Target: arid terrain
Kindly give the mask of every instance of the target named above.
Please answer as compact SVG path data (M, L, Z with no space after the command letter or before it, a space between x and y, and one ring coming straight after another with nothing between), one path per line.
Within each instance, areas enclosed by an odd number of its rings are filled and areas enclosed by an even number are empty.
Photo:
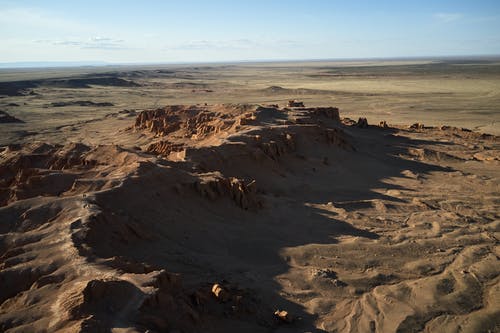
M229 64L8 70L0 70L0 332L474 332L500 332L500 60L451 60L393 61Z

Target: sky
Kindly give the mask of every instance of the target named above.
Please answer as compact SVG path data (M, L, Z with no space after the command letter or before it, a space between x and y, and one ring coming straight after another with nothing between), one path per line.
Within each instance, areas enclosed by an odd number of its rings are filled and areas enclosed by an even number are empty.
M0 0L0 62L95 62L118 63L173 63L272 60L326 59L486 55L500 55L500 0L350 0L305 0L301 1L269 0L167 0L117 1L73 0L8 1Z

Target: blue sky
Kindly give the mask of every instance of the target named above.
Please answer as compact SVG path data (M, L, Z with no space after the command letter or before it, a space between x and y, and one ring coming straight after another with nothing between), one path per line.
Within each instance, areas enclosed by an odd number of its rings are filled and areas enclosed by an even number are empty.
M0 0L0 62L49 61L101 61L118 63L177 62L197 62L276 59L317 59L473 55L500 55L500 0L474 0L366 1L311 0L307 1L251 0L238 0L128 1L87 0L83 1L6 1Z

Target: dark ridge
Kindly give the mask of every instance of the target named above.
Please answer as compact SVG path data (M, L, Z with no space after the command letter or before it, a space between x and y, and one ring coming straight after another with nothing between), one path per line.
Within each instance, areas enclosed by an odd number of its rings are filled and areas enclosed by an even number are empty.
M85 75L84 77L93 79L94 78L109 78L107 77L121 78L125 77L126 78L132 78L145 77L150 76L153 72L149 70L134 70L130 71L117 71L101 73L94 73Z
M33 92L30 89L38 86L38 83L35 81L16 81L14 82L0 82L0 95L13 96L24 96L28 95Z
M263 89L263 91L271 93L280 93L289 90L279 86L270 86L270 87Z
M25 122L21 120L8 114L7 112L3 111L0 110L0 123L23 123Z
M184 88L206 88L208 87L207 84L202 83L188 82L176 82L169 85L173 88L179 89Z
M75 106L88 106L103 107L107 107L114 106L114 104L109 102L96 102L80 100L80 101L57 102L53 102L49 105L52 107L56 107Z
M267 94L285 94L302 95L327 94L331 94L335 92L327 90L312 89L302 88L298 88L294 89L284 88L280 86L270 86L268 87L260 90L260 92Z
M74 88L90 88L91 85L109 86L132 87L141 86L135 82L112 76L107 76L105 77L94 77L82 78L35 80L30 80L7 82L0 82L0 95L13 96L23 96L36 94L30 89L41 87Z
M175 71L167 70L156 70L156 73L163 74L175 74Z
M132 81L127 80L115 77L96 77L92 78L86 78L64 79L42 81L41 86L55 87L68 88L88 88L92 85L111 86L133 87L140 86L140 85Z

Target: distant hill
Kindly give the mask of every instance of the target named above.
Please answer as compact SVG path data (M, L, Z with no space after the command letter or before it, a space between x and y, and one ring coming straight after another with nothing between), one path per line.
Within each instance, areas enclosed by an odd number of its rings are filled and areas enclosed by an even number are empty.
M59 67L71 67L92 66L101 66L108 65L108 63L100 61L96 61L88 62L90 61L70 62L60 62L53 61L49 62L10 62L0 63L0 69L13 68L36 68Z

